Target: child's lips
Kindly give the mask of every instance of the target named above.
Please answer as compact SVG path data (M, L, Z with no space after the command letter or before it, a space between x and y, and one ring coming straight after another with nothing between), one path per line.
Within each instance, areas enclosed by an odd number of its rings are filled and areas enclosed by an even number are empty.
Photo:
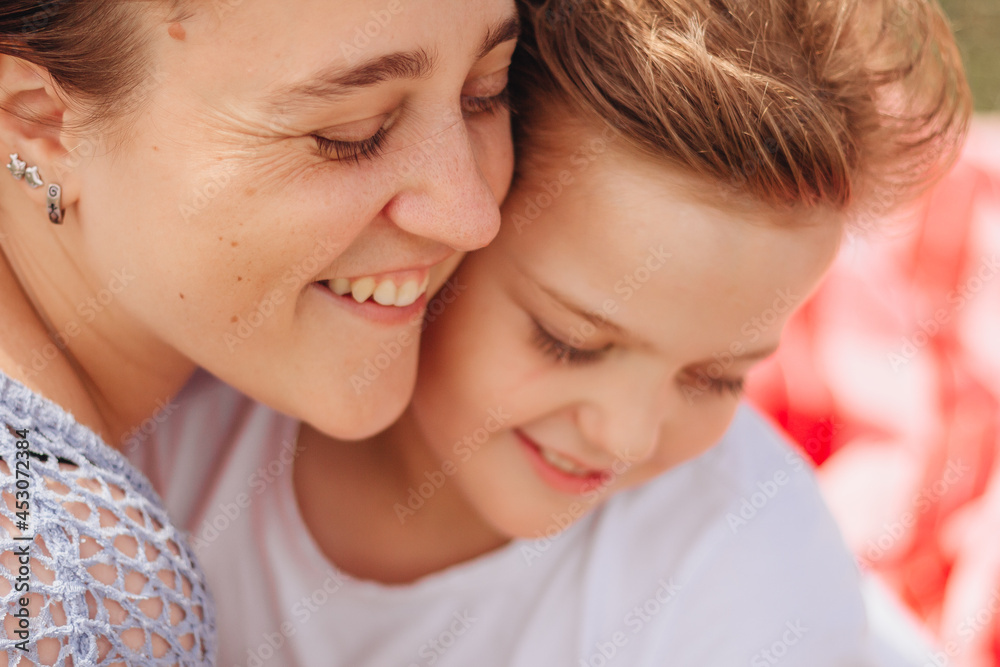
M532 464L544 482L558 491L574 495L582 495L606 484L612 475L612 470L589 467L556 451L543 447L515 428L514 432Z

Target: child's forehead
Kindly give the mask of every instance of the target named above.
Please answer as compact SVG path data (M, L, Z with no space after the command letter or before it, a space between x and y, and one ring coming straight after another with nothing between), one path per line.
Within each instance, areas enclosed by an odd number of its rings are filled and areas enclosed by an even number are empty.
M837 225L788 227L751 223L681 197L636 195L648 191L656 175L606 174L599 187L590 182L573 183L544 208L536 197L546 189L515 193L496 247L484 252L494 257L487 280L495 280L530 312L550 317L552 321L579 323L542 295L555 292L590 313L608 313L630 341L643 341L643 349L660 351L675 361L704 358L742 336L740 327L781 299L783 313L794 307L814 288L838 249L840 232ZM777 341L777 328L761 344L767 346ZM537 206L537 214L532 221L529 206Z
M743 301L753 301L787 285L811 285L820 275L839 246L842 229L837 213L829 211L792 212L736 197L726 200L708 186L679 172L677 168L592 139L606 139L599 129L574 133L569 140L585 148L543 159L520 177L504 209L504 223L496 249L506 254L506 260L527 267L544 267L549 281L557 285L586 282L603 291L613 290L620 279L651 263L657 266L655 281L668 293L697 291L699 299L718 299L717 295L738 293Z
M696 174L682 158L664 153L652 154L642 144L617 131L604 120L588 112L584 112L556 96L552 96L533 106L517 133L517 154L516 185L525 189L552 188L554 183L588 181L588 186L578 196L602 197L620 201L637 196L677 197L692 205L703 206L755 225L793 226L814 225L842 225L849 216L849 209L836 209L833 205L781 204L762 200L752 195L747 186L747 172L752 166L734 165L723 178ZM599 187L607 181L606 173L651 173L656 177L646 182L646 193L632 187L627 193ZM588 180L586 174L596 172L602 175Z
M723 181L692 175L669 156L654 157L636 149L610 128L598 123L568 117L565 122L548 121L537 125L537 130L519 140L516 189L529 193L526 213L530 215L553 208L571 208L606 212L608 216L604 231L617 234L634 222L626 213L629 209L661 209L665 225L680 211L702 210L707 215L726 218L752 226L797 227L821 225L839 227L847 217L845 213L826 206L782 206L760 201L747 193L736 178Z

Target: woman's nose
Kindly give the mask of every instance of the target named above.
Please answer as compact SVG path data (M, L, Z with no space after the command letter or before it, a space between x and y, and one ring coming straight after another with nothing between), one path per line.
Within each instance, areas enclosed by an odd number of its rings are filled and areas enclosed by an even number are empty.
M403 151L399 154L401 177L400 190L386 207L385 212L395 225L413 234L437 241L459 251L471 251L487 245L499 231L500 219L499 204L479 165L464 121L460 119L448 128Z

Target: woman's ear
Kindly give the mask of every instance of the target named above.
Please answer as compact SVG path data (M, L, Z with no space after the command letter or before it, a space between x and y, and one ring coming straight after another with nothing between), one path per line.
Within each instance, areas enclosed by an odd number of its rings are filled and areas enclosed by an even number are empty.
M80 140L69 133L68 121L77 115L67 104L59 88L45 69L16 57L0 55L0 144L10 153L14 153L30 167L37 167L39 176L45 184L58 183L62 189L62 208L74 202L78 193L74 167L79 166L69 159L72 149L66 145L70 141L74 147ZM22 187L44 208L46 187L33 188L22 178ZM0 155L6 164L7 154Z

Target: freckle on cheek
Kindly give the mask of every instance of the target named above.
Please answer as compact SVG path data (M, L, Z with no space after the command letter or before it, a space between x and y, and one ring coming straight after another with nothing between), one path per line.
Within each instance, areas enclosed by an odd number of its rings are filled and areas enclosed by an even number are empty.
M234 315L231 319L231 323L235 323L238 321L238 317Z
M172 23L168 28L168 34L174 39L180 41L184 41L186 37L186 32L182 25L178 23Z
M238 242L234 241L231 242L231 247L236 247L238 246Z
M185 297L183 293L179 293L179 298L183 300Z

